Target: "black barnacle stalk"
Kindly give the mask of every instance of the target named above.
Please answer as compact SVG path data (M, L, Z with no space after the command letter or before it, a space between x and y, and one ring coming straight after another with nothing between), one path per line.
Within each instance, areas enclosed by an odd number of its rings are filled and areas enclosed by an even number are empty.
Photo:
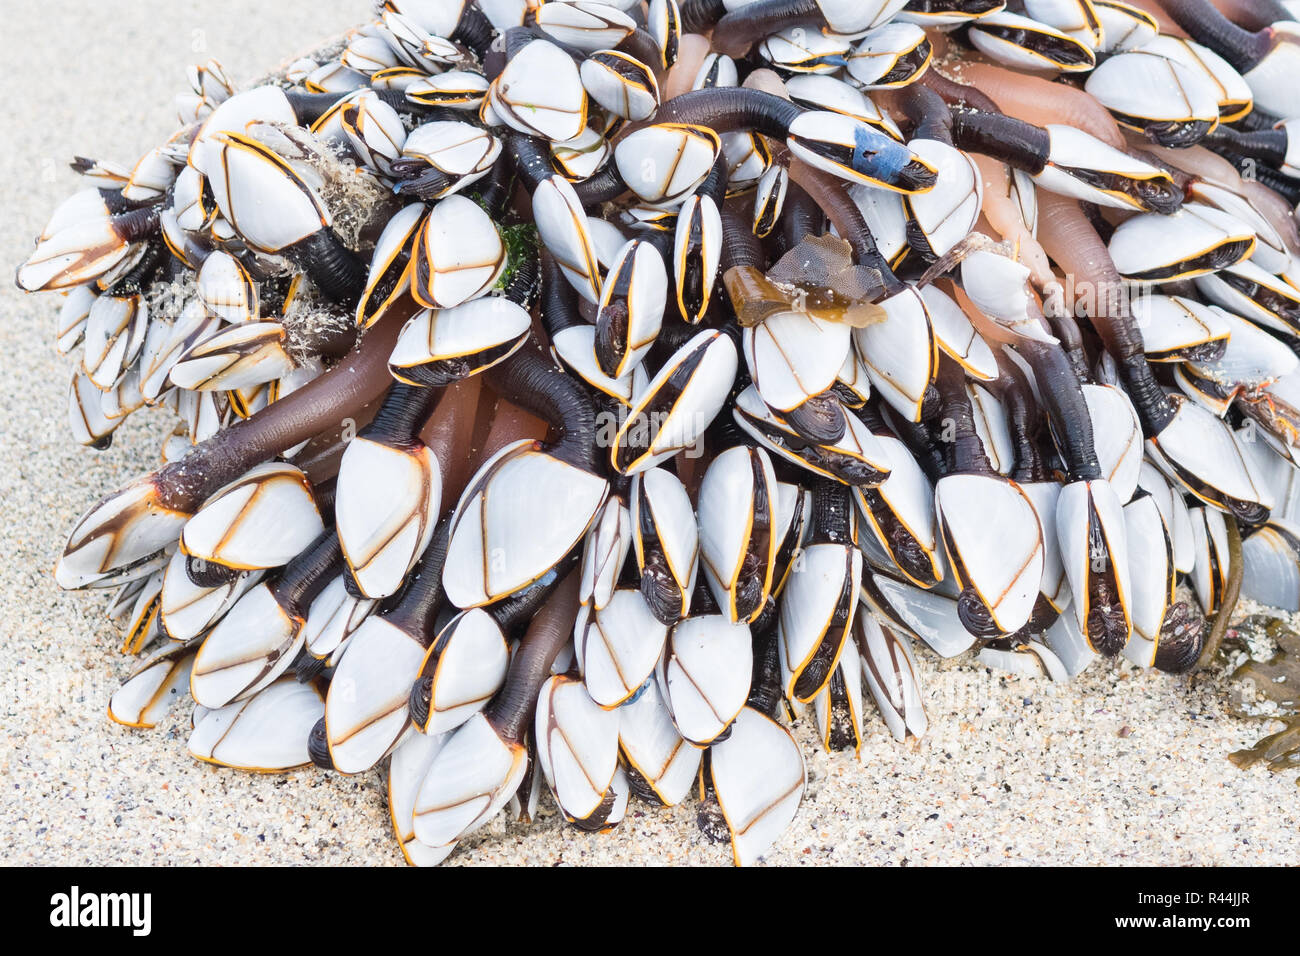
M678 5L681 17L682 31L688 33L703 33L713 28L716 23L726 15L727 9L724 0L684 0Z
M752 269L761 272L767 264L767 258L763 251L762 245L746 217L730 207L724 207L720 210L723 227L723 242L719 272L724 278L734 268Z
M989 476L996 474L988 458L982 441L977 433L969 395L966 389L964 373L960 365L944 356L940 362L940 368L935 382L941 401L938 419L948 426L950 438L946 439L949 473L982 475Z
M342 556L337 536L332 529L327 529L316 541L284 568L272 589L279 602L293 614L303 617L313 600L342 567Z
M186 555L185 574L193 584L202 587L217 587L227 583L237 577L241 572L237 569L211 561Z
M1294 177L1265 166L1254 168L1254 176L1257 181L1280 195L1291 205L1300 205L1300 181Z
M475 186L473 192L477 192L481 204L496 221L500 221L504 216L512 199L515 180L514 168L511 163L498 161L485 179Z
M517 633L525 628L578 563L581 555L575 550L568 554L558 563L527 587L489 605L485 609L506 634Z
M615 163L608 163L594 175L574 185L574 191L584 207L593 207L605 202L611 202L626 193L628 189Z
M1053 424L1054 431L1071 481L1088 481L1100 477L1101 473L1095 448L1092 423L1080 382L1065 352L1058 344L1023 340L1017 343L1017 348L1026 358L1033 369L1047 413Z
M1007 4L1002 0L909 0L905 8L907 12L920 16L945 16L958 15L975 19L998 10Z
M531 242L527 248L511 259L509 276L501 291L501 297L525 309L529 308L538 294L541 287L541 253Z
M826 480L814 482L812 500L811 543L827 543L848 545L854 543L852 503L847 488L843 483Z
M122 198L120 191L101 189L100 192L110 213L110 223L113 230L124 242L132 242L143 241L157 234L161 216L164 206L162 202L140 205L135 204Z
M1102 570L1088 574L1088 596L1091 605L1083 622L1085 635L1091 645L1103 655L1112 657L1120 653L1129 638L1130 628L1119 588L1115 558L1108 558L1101 563ZM1087 553L1094 556L1111 554L1100 518L1095 510L1088 515Z
M952 442L937 442L931 432L931 418L924 419L920 422L913 422L893 413L887 409L883 412L888 415L889 428L906 446L932 485L953 469L951 452ZM867 424L874 430L876 421L884 421L878 399L873 395L872 403L863 410ZM942 419L942 404L933 419Z
M505 134L505 151L525 188L531 193L543 182L556 174L544 141L520 132L512 130Z
M570 53L569 49L533 26L518 26L508 28L503 35L502 46L504 50L506 63L513 59L526 46L535 40L542 39Z
M1160 0L1160 5L1172 19L1196 41L1208 47L1228 61L1231 66L1243 75L1249 72L1273 49L1275 41L1271 23L1255 31L1235 25L1208 0Z
M441 571L446 559L449 537L450 519L440 522L419 566L425 582L425 592L422 599L432 611L428 618L431 628L439 610L444 606L445 593L441 581ZM432 698L433 678L429 676L420 676L413 684L409 695L408 708L412 724L418 729L427 726ZM403 590L398 603L406 601L408 591Z
M817 0L757 0L728 13L722 8L723 15L716 20L714 40L717 50L735 58L744 57L753 45L769 35L794 22L823 20ZM691 7L691 21L703 26L708 16L713 15L722 4L694 3ZM687 11L683 9L683 21L687 22Z
M765 628L753 627L753 663L750 694L746 705L774 719L779 715L783 703L777 629L775 618Z
M304 268L323 295L347 309L355 308L364 288L367 271L366 264L345 246L331 230L324 229L278 251Z
M718 133L747 129L787 144L799 158L847 178L909 192L929 189L936 181L936 171L904 147L865 124L836 114L809 111L783 98L755 89L731 87L695 90L680 95L662 104L654 119L661 124L669 122L708 127Z
M1091 375L1079 325L1075 317L1063 308L1057 308L1055 302L1045 303L1044 314L1054 334L1058 339L1076 377L1081 382L1091 381Z
M788 186L782 210L781 225L776 234L780 240L782 253L794 249L805 236L817 237L823 234L826 217L822 209L803 187L794 182Z
M553 345L559 334L568 329L578 329L591 326L582 317L579 310L576 292L565 280L560 267L549 253L544 252L540 258L540 283L539 308L543 325Z
M311 92L298 89L287 89L284 93L300 124L309 127L344 100L354 95L355 91L343 92ZM371 90L378 99L401 115L406 116L416 122L427 122L440 119L458 119L461 115L452 110L417 103L407 98L401 91L390 89Z
M1242 131L1222 125L1202 138L1201 144L1237 162L1244 159L1256 161L1268 167L1280 168L1286 162L1290 136L1287 128L1283 127L1249 131Z
M1002 355L997 355L999 372L998 378L988 384L989 389L999 398L1007 412L1008 424L1015 451L1015 465L1009 477L1020 483L1050 480L1049 470L1044 459L1040 443L1041 412L1027 377L1020 367Z
M929 86L917 83L906 86L897 94L906 115L913 125L912 138L934 140L953 146L953 115L941 95Z
M138 262L126 273L116 280L103 293L112 296L126 296L143 293L153 282L162 268L171 260L164 242L155 239L148 240Z
M556 587L540 610L533 617L517 651L512 658L504 686L488 706L484 716L501 739L519 744L531 723L540 688L550 673L551 666L560 650L571 637L578 610L577 592L579 582L577 572L571 572Z
M461 44L474 53L482 63L487 57L496 32L484 13L473 3L465 3L458 23L448 38L452 42Z
M745 88L730 87L691 91L664 102L655 116L656 123L675 123L706 126L719 133L748 129L782 142L789 134L790 124L806 111L802 107L769 93Z
M572 378L564 374L533 348L523 347L509 359L485 373L487 382L502 397L549 423L557 437L546 446L549 454L594 474L601 474L596 437L595 406L587 391Z

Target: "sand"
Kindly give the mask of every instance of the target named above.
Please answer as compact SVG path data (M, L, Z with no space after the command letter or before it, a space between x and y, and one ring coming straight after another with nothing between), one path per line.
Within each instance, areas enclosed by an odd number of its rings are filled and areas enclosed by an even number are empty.
M104 595L60 593L49 575L68 528L91 501L156 464L159 441L170 425L164 412L138 414L117 432L113 448L100 454L72 443L66 429L67 362L53 353L57 296L24 296L6 281L0 289L0 377L5 393L0 425L0 701L0 844L8 864L398 864L380 772L349 778L317 772L253 776L196 763L186 754L189 710L180 706L154 731L127 730L106 720L107 699L133 665L116 652L117 635L103 617ZM897 745L869 708L867 739L858 757L816 751L806 721L797 729L806 751L809 785L798 817L765 859L772 864L1066 863L1071 864L1282 864L1300 860L1300 818L1294 776L1235 770L1226 756L1271 728L1229 717L1220 679L1175 679L1121 665L1096 665L1071 685L1003 676L970 662L944 664L922 650L918 654L931 731L923 741ZM216 56L236 80L245 80L367 15L362 0L280 3L47 0L6 9L6 56L0 61L10 105L0 159L0 263L10 276L55 203L80 185L64 163L74 154L131 162L173 129L172 96L184 88L184 64ZM529 828L498 819L463 845L447 864L725 864L730 848L709 843L695 825L697 804L664 811L633 803L625 822L610 834L590 836L565 828L545 795L542 818Z

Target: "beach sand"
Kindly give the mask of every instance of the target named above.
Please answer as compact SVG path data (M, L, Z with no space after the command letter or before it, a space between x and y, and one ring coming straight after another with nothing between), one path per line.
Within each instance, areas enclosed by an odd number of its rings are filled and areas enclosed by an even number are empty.
M72 522L96 499L158 463L157 450L171 423L167 412L141 412L117 431L112 449L98 453L72 443L65 420L69 363L53 353L57 295L23 296L7 280L0 289L0 381L5 389L0 441L0 841L8 864L398 864L380 771L350 778L314 771L256 776L201 764L188 757L189 707L179 705L155 731L128 730L104 716L110 695L133 668L103 614L105 595L59 593L49 574ZM808 790L795 821L765 858L772 864L1294 864L1300 857L1300 811L1295 776L1236 770L1226 756L1274 728L1229 717L1221 678L1179 679L1100 662L1071 684L1009 677L967 661L946 663L917 650L930 731L922 741L896 744L868 703L866 740L859 755L821 753L806 719L796 728L807 754ZM172 95L185 89L184 65L216 56L239 83L365 18L369 6L360 0L277 3L48 0L6 8L6 55L0 62L10 105L0 166L0 262L10 276L57 202L81 185L65 164L74 154L132 162L174 129ZM695 824L698 803L664 811L633 802L624 823L608 834L586 835L566 827L546 794L540 820L529 827L495 820L452 855L449 864L725 864L732 857L726 844L710 844Z

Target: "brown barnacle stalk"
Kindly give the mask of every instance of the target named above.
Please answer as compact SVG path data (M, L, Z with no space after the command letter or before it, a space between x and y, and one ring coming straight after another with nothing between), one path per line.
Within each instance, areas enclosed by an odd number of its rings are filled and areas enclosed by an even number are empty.
M419 439L432 450L438 463L444 497L449 502L457 500L471 474L474 433L480 417L478 411L482 388L481 376L475 376L448 386L433 413L420 429Z
M551 666L560 650L571 636L578 609L577 593L581 574L572 570L558 586L532 621L511 661L504 686L485 711L486 718L502 739L520 746L531 722L541 686L551 671Z
M404 320L415 310L412 303L409 309L396 310L366 333L361 344L331 369L298 390L224 430L194 448L187 456L143 477L98 502L76 523L56 570L56 578L63 587L83 587L140 562L174 541L182 523L213 493L257 465L298 444L335 429L346 429L393 385L387 361Z
M1133 322L1127 290L1103 242L1080 208L1077 201L1040 190L1040 239L1045 250L1068 275L1074 275L1081 288L1092 292L1088 316L1115 362L1147 436L1158 435L1172 418L1172 410L1147 363L1140 333Z
M365 406L382 396L393 383L386 362L405 317L391 316L368 331L358 346L328 372L277 402L222 431L199 446L189 456L154 473L153 479L161 505L179 511L193 510L212 492L257 464L354 416Z
M999 112L999 106L983 92L975 87L955 80L946 76L936 67L925 72L917 82L938 94L949 105L963 108L980 110L986 112Z
M1122 150L1126 142L1114 118L1098 100L1081 89L1040 76L1032 76L992 64L963 60L960 71L961 81L990 98L1003 113L1039 126L1051 123L1071 125L1087 132L1111 146ZM952 91L941 88L936 90L950 102L954 102ZM968 101L965 105L984 109L975 102Z
M1244 564L1241 535L1235 519L1227 516L1225 523L1229 548L1229 574L1226 588L1209 634L1205 639L1204 646L1196 662L1196 669L1205 669L1212 665L1220 648L1240 595Z

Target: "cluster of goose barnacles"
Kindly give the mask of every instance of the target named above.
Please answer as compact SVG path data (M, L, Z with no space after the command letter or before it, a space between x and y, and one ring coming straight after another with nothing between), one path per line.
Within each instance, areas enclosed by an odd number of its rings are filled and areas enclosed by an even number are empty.
M86 186L58 207L16 279L24 290L65 290L57 348L74 359L68 418L78 441L102 449L131 411L161 405L180 417L158 468L93 506L73 528L55 574L63 588L116 588L108 614L125 628L124 652L149 654L109 704L114 721L148 728L188 689L195 702L190 753L214 764L267 771L311 765L353 775L386 764L394 829L408 861L435 864L502 809L531 818L544 781L567 821L589 831L616 826L630 799L675 805L697 788L721 805L739 862L755 860L794 818L805 784L803 757L786 725L810 709L828 749L861 744L866 693L897 740L927 729L913 648L1067 681L1100 657L1184 672L1211 648L1240 587L1269 604L1300 607L1300 531L1294 521L1300 400L1299 146L1289 143L1300 47L1296 5L1268 0L551 0L386 0L374 21L261 85L238 92L216 63L192 69L177 133L130 168L78 158Z

